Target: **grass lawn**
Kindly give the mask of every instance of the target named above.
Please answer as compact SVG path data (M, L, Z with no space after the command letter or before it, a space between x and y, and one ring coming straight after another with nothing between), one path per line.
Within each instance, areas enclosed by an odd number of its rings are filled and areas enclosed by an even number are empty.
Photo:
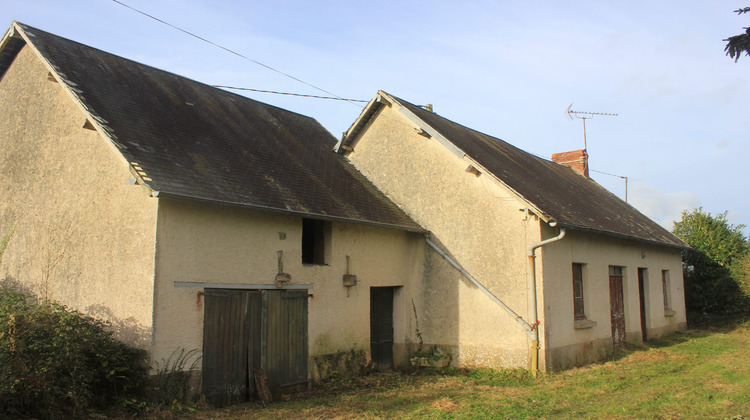
M608 362L543 376L538 379L530 378L524 370L458 370L374 373L365 377L343 378L319 385L313 391L289 397L288 401L276 402L265 407L255 402L214 410L201 410L187 416L196 419L240 418L250 419L335 418L345 419L406 418L718 418L750 419L750 322L737 327L725 330L693 330L650 342L645 346L629 346Z

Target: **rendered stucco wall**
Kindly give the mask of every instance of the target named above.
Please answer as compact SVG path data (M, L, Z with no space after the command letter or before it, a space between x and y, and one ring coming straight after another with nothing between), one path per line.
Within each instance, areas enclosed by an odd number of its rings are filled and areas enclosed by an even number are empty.
M229 288L235 285L273 285L277 271L277 251L283 251L283 270L292 276L291 285L311 285L308 312L309 351L311 375L316 379L325 374L316 363L319 357L353 352L368 355L370 350L370 287L399 286L394 296L394 359L397 364L405 362L405 350L414 340L414 319L411 300L419 298L425 249L421 235L390 229L333 221L328 265L303 265L301 255L302 217L202 203L162 198L159 202L159 224L157 236L155 343L154 358L158 360L167 359L174 351L202 349L204 309L200 286L176 287L175 282L222 284ZM351 257L351 274L358 275L358 285L351 288L349 297L341 279L346 271L346 255Z
M564 240L544 250L544 310L547 315L543 328L547 339L547 362L550 369L561 369L583 364L599 359L612 350L611 316L609 294L609 266L623 266L623 283L626 341L642 343L638 275L638 268L645 268L647 275L644 282L647 338L656 338L686 327L686 319L680 250L582 232L570 231ZM589 328L575 328L573 306L572 263L584 263L584 304L586 319L597 323ZM662 270L668 270L671 299L670 308L674 313L665 312L663 303Z
M60 84L48 79L48 70L29 47L24 47L0 81L0 108L3 116L0 131L0 237L14 230L0 266L0 277L22 284L40 296L55 300L101 318L109 319L122 339L145 348L149 346L152 315L154 244L156 221L156 200L139 187L124 185L130 174L126 163L109 142L94 131L82 128L86 117Z
M527 218L521 210L527 206L486 174L477 176L467 171L470 162L453 154L436 140L419 135L414 124L397 111L398 104L381 109L380 114L364 129L349 158L358 169L423 227L431 231L435 241L480 282L520 315L528 319L526 247L540 238L539 221L534 217ZM425 343L448 346L454 355L453 365L501 367L527 366L529 341L524 329L507 313L431 250L425 275L424 316L420 321Z

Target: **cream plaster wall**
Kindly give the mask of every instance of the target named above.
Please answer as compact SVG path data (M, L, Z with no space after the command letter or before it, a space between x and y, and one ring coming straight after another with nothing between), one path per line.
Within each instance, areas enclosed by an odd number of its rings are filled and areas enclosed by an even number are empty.
M0 131L0 237L14 229L0 266L0 276L19 283L36 293L99 317L111 320L119 337L145 348L149 345L152 320L154 249L157 202L139 187L124 184L130 174L127 164L111 143L96 132L82 128L86 120L84 114L60 84L48 80L48 70L30 47L24 47L0 81L0 108L3 118Z
M609 291L609 266L623 266L626 341L641 342L641 331L638 274L638 268L647 268L647 277L645 283L647 334L650 339L687 327L684 300L684 291L680 250L589 233L570 231L562 241L544 248L543 255L544 274L543 279L545 321L542 326L547 340L546 350L549 369L559 369L590 362L612 350ZM574 328L572 276L572 263L584 263L584 308L587 319L597 323L593 327L581 329ZM661 278L663 270L669 270L672 315L665 315Z
M436 140L418 135L414 124L397 111L398 104L383 109L364 131L348 157L357 168L422 226L432 232L435 241L480 282L519 314L527 319L526 249L529 244L540 240L539 221L535 218L525 218L521 210L527 206L486 174L477 176L466 171L471 161L453 154ZM509 315L431 250L425 275L424 315L420 322L426 344L445 345L453 350L454 364L469 366L526 366L528 362L528 339L523 328Z
M331 245L328 265L303 265L301 261L302 218L298 216L265 212L211 204L161 198L159 202L159 221L157 237L154 359L167 359L174 351L202 349L203 313L202 287L175 287L175 282L216 283L228 285L273 285L277 271L277 250L284 253L284 271L292 276L292 285L311 285L308 313L309 358L353 350L369 354L370 343L369 287L399 286L394 299L394 339L397 348L402 349L415 340L411 298L419 298L425 249L421 235L396 230L342 222L332 222ZM358 285L351 288L349 297L341 279L346 271L346 254L351 257L351 273L358 276ZM396 354L397 363L404 358Z

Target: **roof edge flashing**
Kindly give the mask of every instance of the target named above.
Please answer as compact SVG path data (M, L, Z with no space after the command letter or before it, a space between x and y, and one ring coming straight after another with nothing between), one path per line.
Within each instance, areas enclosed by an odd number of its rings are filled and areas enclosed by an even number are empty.
M4 49L11 38L17 37L16 26L17 22L13 21L9 28L6 30L1 40L0 41L0 51Z
M359 135L372 121L377 113L385 106L390 107L392 106L391 102L379 93L371 99L354 122L347 131L343 133L341 140L339 140L333 149L337 154L347 155L353 151L359 139Z
M429 124L420 118L406 107L398 103L398 100L388 95L388 97L393 103L397 105L396 109L399 112L419 128L436 140L449 150L453 154L461 159L468 155L465 152L454 144Z
M83 98L83 92L75 86L78 86L74 81L68 80L47 54L34 43L36 36L29 29L33 29L17 21L13 21L11 28L13 28L13 36L23 39L46 68L53 79L62 86L67 95L72 99L84 116L101 136L105 138L118 153L123 161L127 162L127 158L122 155L122 150L126 150L128 147L121 143L114 131ZM6 42L5 37L2 42Z

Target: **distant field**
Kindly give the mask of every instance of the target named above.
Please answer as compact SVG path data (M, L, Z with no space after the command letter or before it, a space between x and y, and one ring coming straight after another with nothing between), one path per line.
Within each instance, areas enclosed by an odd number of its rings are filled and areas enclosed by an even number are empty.
M189 417L199 419L234 418L258 419L335 418L343 419L408 418L717 418L750 419L750 322L729 330L693 330L668 337L664 340L649 342L647 346L627 347L612 361L550 375L534 380L521 370L448 370L440 373L421 371L414 373L376 373L360 378L348 378L336 380L304 395L293 396L289 401L273 403L264 408L260 403L250 403L218 410L196 412Z

